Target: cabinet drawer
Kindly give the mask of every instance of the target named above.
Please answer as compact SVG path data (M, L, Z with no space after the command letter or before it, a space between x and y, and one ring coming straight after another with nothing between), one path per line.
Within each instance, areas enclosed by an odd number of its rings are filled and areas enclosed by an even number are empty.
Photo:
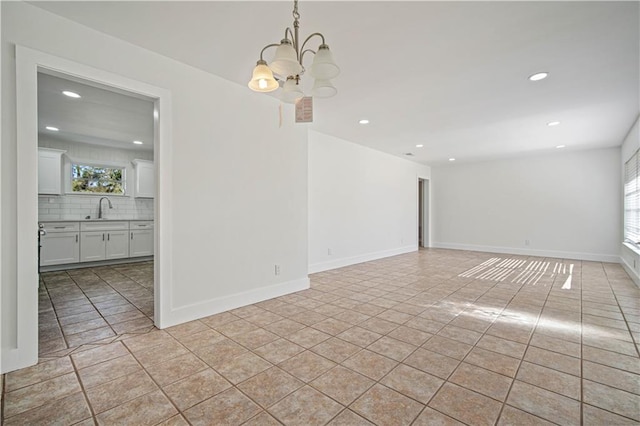
M69 232L75 232L79 231L79 222L41 222L44 226L44 230L48 233Z
M130 229L132 230L136 230L141 229L139 230L149 229L153 229L154 225L153 221L131 221L130 224Z
M97 221L95 222L91 221L89 222L80 222L80 231L84 232L89 231L102 231L129 230L129 221Z

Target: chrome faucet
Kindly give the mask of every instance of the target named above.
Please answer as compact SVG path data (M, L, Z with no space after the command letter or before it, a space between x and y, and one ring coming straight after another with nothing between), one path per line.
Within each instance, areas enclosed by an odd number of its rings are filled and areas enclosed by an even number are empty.
M109 209L113 208L111 201L108 197L101 197L99 201L98 219L102 219L103 217L102 206L102 202L105 198L108 202Z

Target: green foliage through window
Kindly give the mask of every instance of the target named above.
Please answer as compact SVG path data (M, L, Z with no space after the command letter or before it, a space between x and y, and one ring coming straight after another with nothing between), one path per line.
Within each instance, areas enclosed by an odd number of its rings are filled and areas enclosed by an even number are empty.
M124 168L116 168L95 166L76 164L72 164L72 192L93 193L124 194Z

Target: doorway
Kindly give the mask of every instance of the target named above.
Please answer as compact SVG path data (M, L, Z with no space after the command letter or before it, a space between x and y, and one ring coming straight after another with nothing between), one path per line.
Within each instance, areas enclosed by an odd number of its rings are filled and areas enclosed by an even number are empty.
M429 247L429 180L420 178L418 181L418 247Z
M65 75L72 79L78 79L118 91L122 91L151 99L153 103L153 143L155 167L154 171L156 186L153 202L154 220L154 251L153 280L154 284L153 305L153 324L162 329L170 312L171 304L167 297L171 286L171 201L170 181L162 176L171 176L172 167L168 154L171 150L170 118L171 114L171 96L168 90L21 46L16 46L17 143L17 234L21 236L16 243L17 274L14 311L8 314L12 320L3 324L13 338L2 352L2 371L7 372L36 364L38 359L38 245L35 237L38 229L38 174L32 172L38 169L38 73ZM161 169L163 174L157 172Z

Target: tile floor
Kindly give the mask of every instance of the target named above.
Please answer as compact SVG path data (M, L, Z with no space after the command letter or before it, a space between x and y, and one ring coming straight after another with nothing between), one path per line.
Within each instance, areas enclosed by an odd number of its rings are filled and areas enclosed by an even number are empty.
M620 265L431 249L311 275L311 289L162 330L154 329L149 321L152 309L151 263L44 274L41 296L41 357L39 365L5 375L2 414L4 424L89 424L334 425L509 425L550 424L621 425L640 424L640 293Z

